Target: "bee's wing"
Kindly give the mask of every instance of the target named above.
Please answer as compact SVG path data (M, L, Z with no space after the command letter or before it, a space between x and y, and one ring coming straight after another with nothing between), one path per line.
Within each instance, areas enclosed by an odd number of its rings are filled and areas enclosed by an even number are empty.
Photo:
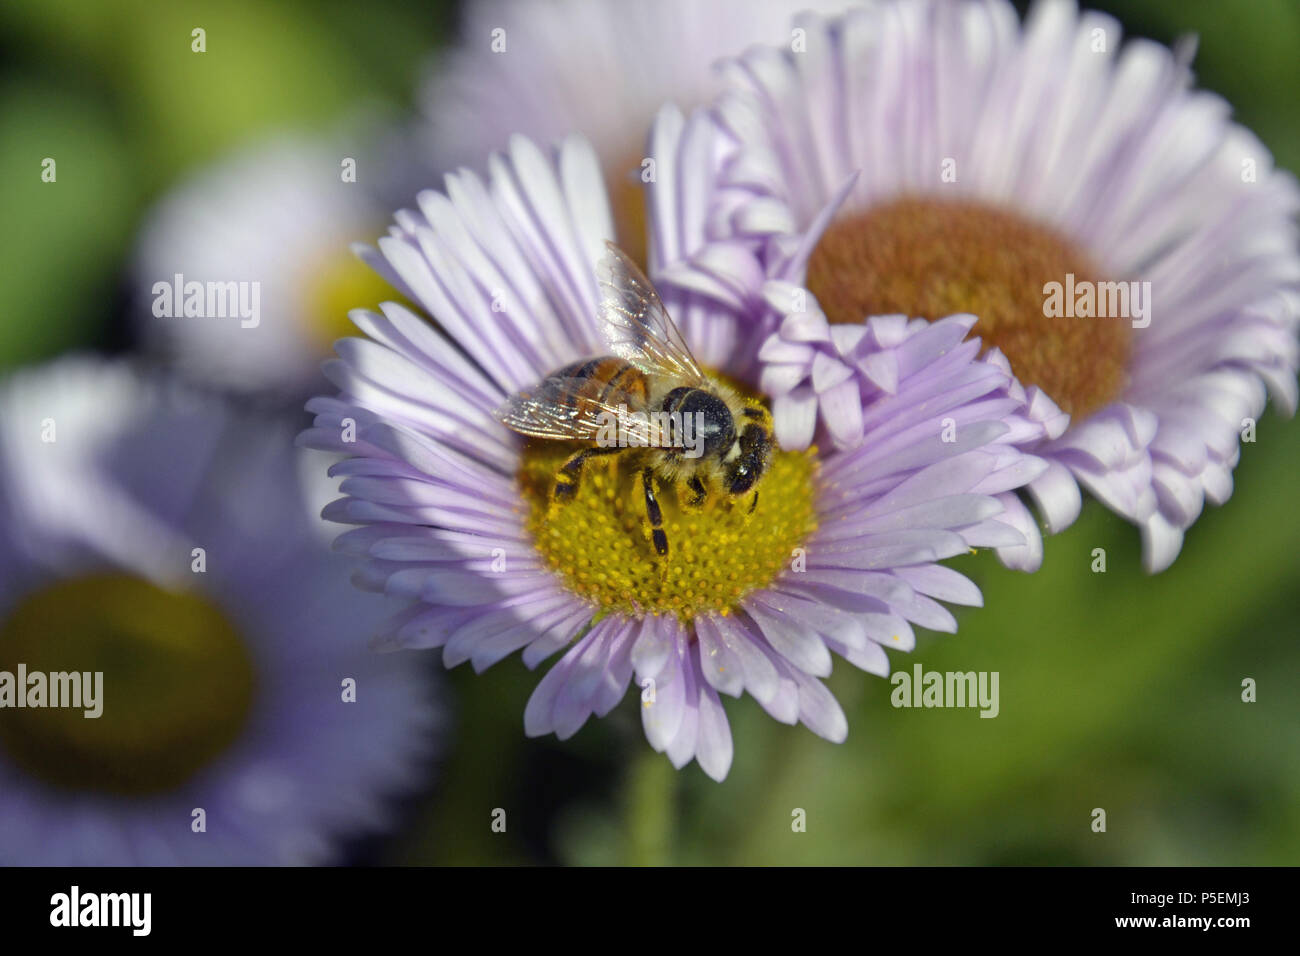
M629 444L644 447L659 447L662 438L658 424L645 414L644 401L617 389L600 399L582 395L582 389L590 383L582 379L552 375L537 385L518 392L496 410L495 417L511 430L532 437L554 440L596 442L601 436L601 430L610 428L609 422L622 426L623 437Z
M607 253L596 268L601 294L600 312L608 343L613 353L649 375L669 377L678 383L700 387L707 385L709 381L698 365L651 283L634 262L613 243L607 242Z

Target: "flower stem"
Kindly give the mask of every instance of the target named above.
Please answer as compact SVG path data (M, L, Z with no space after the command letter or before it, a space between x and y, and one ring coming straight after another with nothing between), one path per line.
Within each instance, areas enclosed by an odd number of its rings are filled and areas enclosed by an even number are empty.
M643 744L628 769L624 793L625 815L625 840L624 863L636 866L661 866L667 864L671 856L671 847L676 811L676 772L665 755L657 753Z

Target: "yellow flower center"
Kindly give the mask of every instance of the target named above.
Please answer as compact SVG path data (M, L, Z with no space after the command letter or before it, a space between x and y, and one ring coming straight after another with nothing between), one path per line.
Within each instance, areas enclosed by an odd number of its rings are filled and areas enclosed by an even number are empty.
M979 318L971 334L1002 350L1022 384L1039 386L1078 421L1118 396L1126 384L1131 320L1121 317L1046 317L1044 285L1065 282L1068 273L1078 282L1102 280L1098 270L1081 250L1052 230L1009 211L970 201L903 198L839 218L822 236L808 263L807 285L833 323L856 323L871 315L896 314L936 319L955 313L971 313Z
M256 674L246 647L223 612L195 593L173 593L131 576L104 574L61 581L25 596L0 625L0 752L34 776L55 786L120 794L156 793L177 787L229 747L244 728L252 706ZM56 697L80 706L53 706ZM21 664L26 685L18 687ZM16 706L21 693L25 706Z
M769 586L797 555L796 550L817 527L814 481L817 466L815 449L800 452L774 451L771 467L756 486L760 498L754 513L749 513L750 495L731 501L713 493L701 508L688 507L689 492L655 481L670 548L666 558L660 557L652 545L640 472L646 461L637 449L587 461L576 496L560 503L551 498L557 471L576 447L567 443L534 441L525 448L518 478L529 507L528 527L546 564L559 574L571 591L597 604L602 611L629 614L670 613L687 623L700 613L728 613L746 593Z
M322 353L328 353L338 339L360 334L347 315L354 308L376 308L382 301L395 301L410 305L387 281L348 250L332 249L318 260L318 265L309 273L305 316L309 326L309 333Z

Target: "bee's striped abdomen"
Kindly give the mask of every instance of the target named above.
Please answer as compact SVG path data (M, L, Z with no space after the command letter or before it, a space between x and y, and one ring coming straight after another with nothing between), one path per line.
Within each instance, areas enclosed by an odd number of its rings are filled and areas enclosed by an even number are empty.
M607 356L575 363L556 372L555 376L573 380L575 386L559 400L563 406L572 410L575 416L584 418L601 414L603 408L592 408L593 405L617 407L621 405L630 405L629 411L644 409L648 393L648 384L644 373L623 359ZM578 479L584 464L590 457L615 453L623 449L615 448L589 448L570 457L557 476L554 493L557 499L567 500L576 493Z
M564 397L564 404L582 415L592 410L588 407L594 402L614 406L629 404L635 409L643 407L649 394L645 374L622 358L606 356L575 363L562 369L555 374L581 383L569 394Z

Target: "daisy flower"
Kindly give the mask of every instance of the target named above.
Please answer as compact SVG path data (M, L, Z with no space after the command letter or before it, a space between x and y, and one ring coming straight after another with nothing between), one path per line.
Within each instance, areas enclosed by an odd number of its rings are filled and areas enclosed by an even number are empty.
M334 467L344 496L326 509L325 518L359 526L339 536L337 547L363 559L356 583L413 602L375 638L382 647L441 648L444 663L484 669L519 649L530 668L559 653L523 713L526 734L570 737L592 716L610 712L635 678L646 737L679 768L694 758L714 780L726 777L734 750L721 696L748 693L775 718L839 742L848 731L844 714L824 685L834 654L873 674L888 674L886 648L910 650L916 626L952 632L957 622L943 604L979 605L980 591L961 574L936 562L981 547L1026 547L1020 514L1007 513L1002 497L1040 474L1046 464L1018 447L1042 436L1021 391L1002 364L977 358L979 342L963 342L974 318L959 315L934 325L894 316L872 320L852 353L879 370L879 387L843 401L866 437L852 450L775 450L754 512L714 496L700 509L688 507L660 481L657 494L671 550L661 556L646 523L649 513L634 454L611 455L590 461L571 500L555 501L552 488L573 443L521 439L495 417L505 400L567 365L609 352L596 273L614 229L597 153L585 140L572 136L551 154L517 136L506 153L492 156L486 181L469 170L447 176L445 192L424 191L366 258L438 325L395 303L352 314L366 338L343 339L325 372L341 393L309 402L316 419L300 442L351 457ZM649 194L652 261L691 246L707 209L693 167L712 134L706 118L668 111L654 132L661 173ZM756 348L745 317L688 293L670 293L664 301L699 364L751 399L759 399Z
M390 823L389 799L410 790L420 781L436 719L428 682L406 660L375 655L355 642L357 630L375 624L374 604L351 597L345 568L317 542L298 500L292 447L282 429L244 420L211 399L139 379L126 365L69 357L49 367L19 372L0 383L0 832L0 862L9 865L242 865L316 863L334 860L342 842ZM77 673L80 707L31 706L38 685L52 695L56 674Z
M1144 40L1120 44L1120 26L1107 15L1078 12L1070 0L1038 2L1023 26L1006 0L886 0L832 19L801 17L805 48L754 48L725 67L727 88L714 107L727 144L713 156L719 180L704 242L662 277L703 294L747 303L775 338L770 357L784 364L777 321L791 311L792 288L810 298L799 306L837 326L887 312L935 319L956 311L979 316L972 331L1004 354L1018 380L1046 394L1071 419L1034 449L1050 466L1028 489L1053 533L1069 525L1080 511L1080 486L1141 529L1147 570L1168 568L1205 503L1229 498L1242 433L1250 435L1269 395L1288 413L1295 411L1300 268L1294 220L1300 192L1253 134L1230 121L1228 106L1216 95L1192 89L1185 56ZM819 384L786 368L777 373L792 402L811 408ZM805 421L780 436L798 448L812 434ZM833 342L820 349L826 365L840 358ZM1056 417L1040 399L1045 425Z
M305 138L286 137L253 145L199 172L163 198L144 223L134 268L137 314L146 346L171 360L186 376L234 390L280 392L301 396L318 386L319 364L337 338L348 333L347 310L360 301L377 302L383 287L345 249L350 242L377 233L387 215L370 187L372 164L344 147Z
M619 242L639 261L644 261L644 182L655 173L644 165L645 132L658 109L667 101L689 108L706 103L717 90L712 68L716 61L758 42L778 43L789 36L791 16L805 8L837 13L848 0L659 0L653 4L629 0L492 0L467 6L459 44L440 56L425 85L423 98L429 158L438 174L464 165L479 169L484 157L505 147L511 134L521 133L536 142L555 142L574 131L583 134L595 148L610 188Z

